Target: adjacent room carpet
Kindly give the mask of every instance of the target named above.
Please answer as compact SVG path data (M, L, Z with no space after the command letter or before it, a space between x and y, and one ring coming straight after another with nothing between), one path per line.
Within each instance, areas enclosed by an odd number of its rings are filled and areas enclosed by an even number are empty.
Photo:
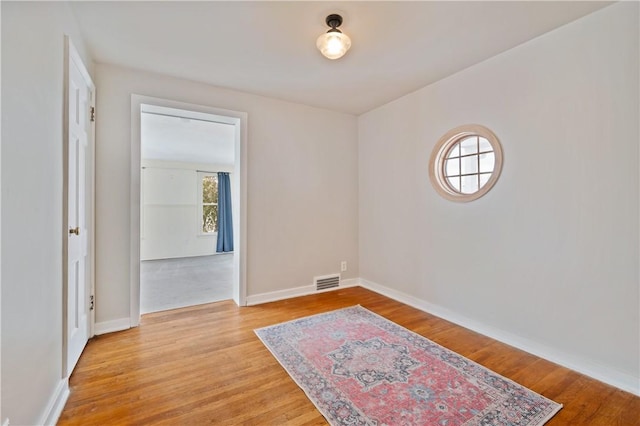
M484 367L386 319L359 306L355 306L259 329L254 331L331 425L541 425L547 422L562 406Z
M233 253L205 256L142 261L140 275L141 282L140 297L141 310L142 314L231 299L233 295Z

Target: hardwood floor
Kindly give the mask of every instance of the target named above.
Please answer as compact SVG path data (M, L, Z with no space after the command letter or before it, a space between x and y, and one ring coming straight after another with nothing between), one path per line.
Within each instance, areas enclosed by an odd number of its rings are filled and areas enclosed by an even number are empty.
M453 324L370 291L357 287L240 309L232 301L227 301L144 315L140 327L121 332L98 336L89 342L70 380L71 394L59 421L59 425L125 425L161 424L170 425L236 424L257 425L327 425L323 417L254 334L253 329L305 316L359 304L551 399L565 406L547 425L640 425L640 398Z

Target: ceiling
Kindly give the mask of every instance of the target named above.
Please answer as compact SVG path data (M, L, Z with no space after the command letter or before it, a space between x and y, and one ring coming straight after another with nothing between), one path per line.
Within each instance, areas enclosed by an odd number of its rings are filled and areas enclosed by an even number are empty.
M326 1L270 2L221 1L197 2L176 1L160 2L81 1L69 3L77 18L90 53L95 61L145 70L266 96L354 114L360 114L466 68L603 7L612 2L575 1L485 2L431 1L385 2L363 1L341 2ZM324 58L315 47L315 39L327 29L324 20L329 13L339 13L345 18L341 29L352 38L352 48L343 58L333 61Z
M159 160L233 167L235 156L235 126L218 122L216 116L208 114L149 105L143 105L141 113L141 158L147 160Z

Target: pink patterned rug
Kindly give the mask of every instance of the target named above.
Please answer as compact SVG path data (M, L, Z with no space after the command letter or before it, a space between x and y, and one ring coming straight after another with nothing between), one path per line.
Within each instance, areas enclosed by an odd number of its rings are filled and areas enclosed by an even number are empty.
M255 330L256 334L329 422L333 425L524 425L531 426L545 424L562 406L427 339L359 306L355 306Z

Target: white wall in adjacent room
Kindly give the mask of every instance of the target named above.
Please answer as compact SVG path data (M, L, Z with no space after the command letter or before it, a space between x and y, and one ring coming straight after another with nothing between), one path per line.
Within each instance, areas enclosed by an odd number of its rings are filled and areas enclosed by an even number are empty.
M639 128L638 3L622 1L359 117L359 245L360 277L473 324L523 342L546 355L637 393L640 376L639 241ZM481 199L468 203L453 203L439 196L429 182L428 163L433 146L447 130L468 123L482 124L495 131L504 148L504 169L495 187Z
M131 93L248 113L247 150L247 294L252 295L310 285L314 276L339 272L342 259L348 261L349 269L342 278L358 277L358 223L357 120L355 116L301 105L184 80L110 65L97 64L96 68L97 106L100 116L97 128L96 166L97 196L96 239L97 243L96 286L96 322L103 322L129 318L130 289L129 284L130 241L129 228L130 219Z
M217 234L202 235L202 224L199 200L200 195L198 181L200 177L199 171L218 172L232 172L233 166L199 164L151 160L142 160L143 167L141 181L142 190L141 227L141 260L147 260L212 255L216 253ZM238 204L232 200L232 206Z
M54 421L51 417L64 392L65 386L62 369L63 344L62 339L62 246L63 128L64 36L68 33L91 73L93 64L86 52L73 14L65 2L1 2L2 56L2 190L2 257L1 404L0 423L8 419L12 425L31 425Z

